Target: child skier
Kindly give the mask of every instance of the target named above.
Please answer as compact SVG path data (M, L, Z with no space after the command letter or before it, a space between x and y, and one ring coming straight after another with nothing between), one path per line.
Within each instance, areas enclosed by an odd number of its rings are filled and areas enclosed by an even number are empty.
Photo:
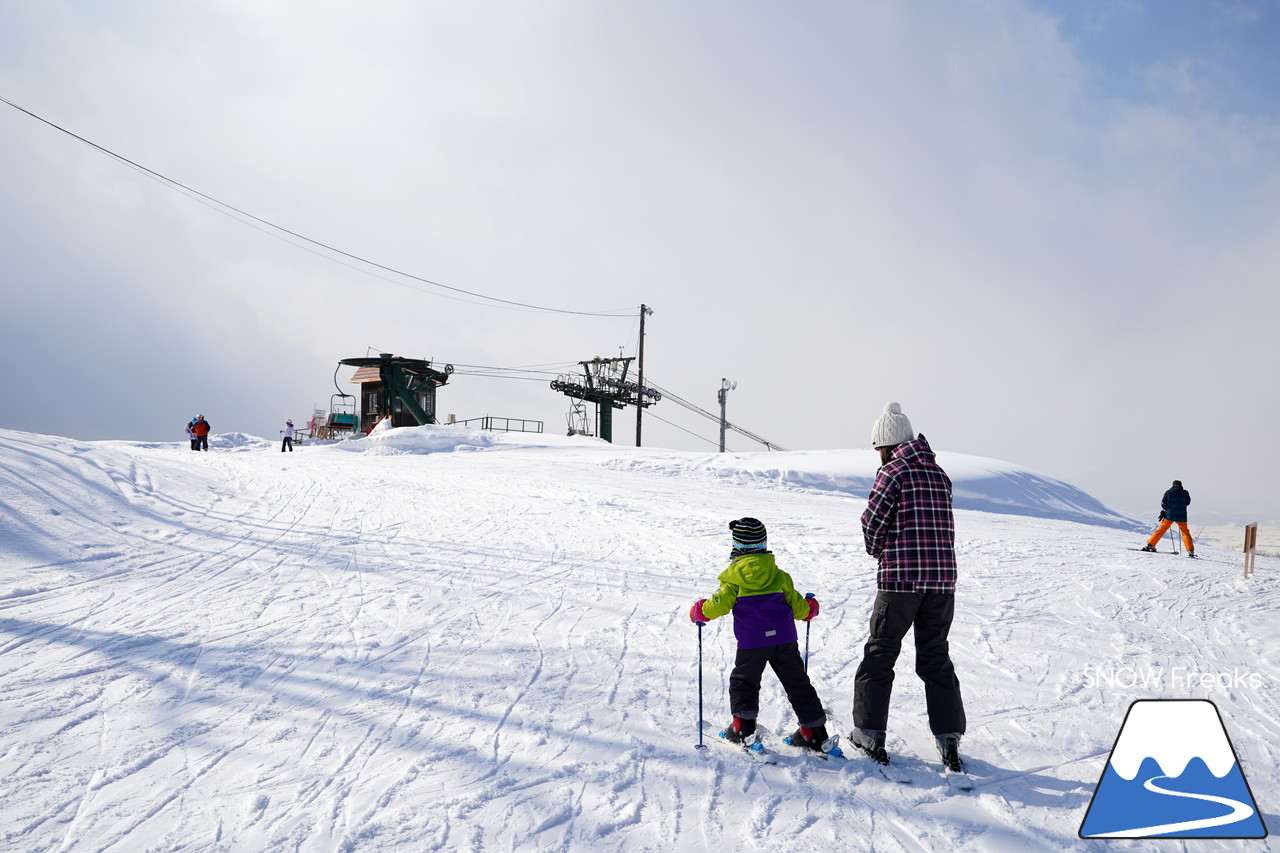
M797 594L790 576L776 566L774 555L767 550L766 527L756 518L745 517L728 523L734 540L729 564L719 577L720 589L709 599L699 599L690 609L691 622L704 623L733 611L738 649L729 687L732 722L723 737L734 743L747 743L756 731L761 679L766 664L770 665L779 679L801 725L791 737L791 744L822 752L827 739L825 710L807 675L799 650L795 621L808 621L818 614L818 600Z

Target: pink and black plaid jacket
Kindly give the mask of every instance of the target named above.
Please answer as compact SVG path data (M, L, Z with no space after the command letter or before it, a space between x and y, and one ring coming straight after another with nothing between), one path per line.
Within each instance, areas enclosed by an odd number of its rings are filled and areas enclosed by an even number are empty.
M879 560L878 590L889 592L954 593L957 579L952 506L952 482L939 465L924 435L896 448L890 461L879 470L861 521L867 552Z

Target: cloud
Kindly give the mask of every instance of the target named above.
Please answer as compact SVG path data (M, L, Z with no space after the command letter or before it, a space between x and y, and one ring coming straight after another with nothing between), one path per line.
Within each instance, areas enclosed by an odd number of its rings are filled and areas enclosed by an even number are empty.
M522 5L217 3L198 7L28 5L0 11L0 65L0 93L196 188L304 234L430 279L516 301L589 311L651 304L647 375L709 409L721 376L738 379L731 418L790 448L856 445L886 400L899 398L939 447L1012 459L1074 482L1127 509L1177 461L1229 501L1259 489L1219 469L1219 416L1203 395L1242 400L1265 379L1276 207L1276 115L1219 111L1215 97L1165 97L1171 85L1193 95L1206 69L1192 62L1147 63L1161 94L1098 93L1098 61L1037 5L1001 3L821 3L785 12L767 3ZM0 156L24 169L6 173L3 250L12 259L4 296L22 310L5 345L10 360L41 346L103 364L136 365L163 353L163 391L132 372L100 370L72 405L54 394L5 425L93 438L78 410L114 411L128 397L135 439L161 437L206 388L227 427L249 432L327 401L337 359L382 350L473 365L555 364L634 351L637 322L486 308L415 282L388 282L248 228L10 111L0 116ZM442 411L562 420L569 403L543 384L458 375L441 395ZM1231 436L1258 432L1279 412L1267 401L1232 416ZM186 346L206 355L176 376L170 353ZM650 442L706 447L655 423ZM714 436L714 427L660 406L653 412ZM17 395L43 394L36 378L23 376ZM91 308L97 326L63 314Z

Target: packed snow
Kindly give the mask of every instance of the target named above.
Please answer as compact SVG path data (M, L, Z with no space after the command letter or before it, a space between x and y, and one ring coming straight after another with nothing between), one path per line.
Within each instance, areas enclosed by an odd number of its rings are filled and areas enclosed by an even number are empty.
M807 633L812 679L841 726L846 726L876 580L857 522L878 461L872 450L711 455L615 446L583 437L510 435L425 426L281 453L277 443L239 434L214 436L210 453L192 453L184 443L92 442L0 430L0 849L25 851L822 850L940 851L1113 850L1114 843L1076 835L1130 703L1141 698L1202 698L1214 701L1266 823L1275 828L1280 801L1279 560L1260 556L1255 577L1242 578L1243 555L1201 544L1201 559L1138 552L1144 528L1069 484L1008 463L946 453L944 436L929 436L955 483L960 583L951 645L970 720L961 748L976 784L960 793L939 776L909 642L899 663L888 748L911 784L888 783L868 759L824 763L779 743L796 724L775 680L766 674L761 723L779 763L762 765L698 733L698 633L686 616L691 602L714 591L729 548L728 520L748 514L763 520L778 561L823 607ZM708 732L728 722L727 681L735 650L728 618L703 629L703 690ZM1125 841L1129 850L1238 850L1243 841Z

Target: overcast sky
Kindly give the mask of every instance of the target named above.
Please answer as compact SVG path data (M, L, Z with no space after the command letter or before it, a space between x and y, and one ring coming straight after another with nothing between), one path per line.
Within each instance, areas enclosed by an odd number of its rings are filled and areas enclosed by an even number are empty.
M639 304L653 306L646 333L646 378L711 411L722 376L739 382L729 396L729 419L791 450L868 446L871 422L894 399L937 448L1013 461L1075 483L1111 505L1148 518L1174 477L1194 493L1193 522L1277 520L1280 204L1280 7L1264 2L1046 2L1042 0L762 2L271 2L223 0L94 3L15 0L0 5L0 97L193 189L340 250L465 291L564 311L629 313L625 319L514 309L399 277L247 224L0 103L0 348L7 375L0 427L76 437L181 440L183 423L202 412L218 431L267 435L329 403L338 359L382 351L464 365L569 369L582 358L636 354ZM534 418L563 433L569 402L547 380L476 377L461 369L440 393L440 414ZM714 451L717 426L665 400L645 416L645 444ZM631 409L615 418L618 444L635 443ZM731 435L730 450L761 449Z

